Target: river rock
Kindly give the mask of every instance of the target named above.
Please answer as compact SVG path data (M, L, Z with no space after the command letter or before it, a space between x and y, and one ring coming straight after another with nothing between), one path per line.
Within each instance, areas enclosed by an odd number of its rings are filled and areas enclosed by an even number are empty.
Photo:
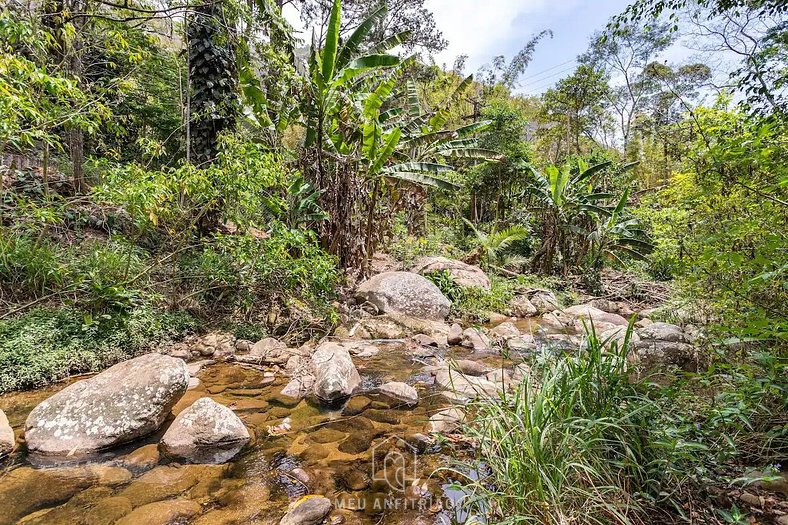
M449 433L453 432L459 428L465 417L464 412L460 409L455 407L442 410L431 416L429 422L430 431L434 433Z
M349 396L361 385L361 379L347 349L339 344L331 342L327 342L319 345L312 357L315 379L313 390L316 397L323 402L332 403Z
M29 467L19 467L3 475L0 480L0 524L9 525L16 522L26 515L39 509L60 504L66 501L81 490L89 486L92 481L88 478L73 476L70 469L36 469Z
M280 525L316 525L321 524L331 510L332 506L331 501L323 496L313 495L307 495L290 504L287 514L280 520Z
M475 351L485 351L490 349L490 340L484 333L474 328L467 328L463 333L461 345L465 347L471 348Z
M518 328L511 322L507 321L500 324L491 329L489 333L494 338L502 340L506 340L511 338L520 336L521 334Z
M443 257L424 257L416 261L411 271L422 275L426 275L438 272L447 271L455 283L460 286L469 288L474 287L486 290L490 290L491 284L488 277L480 267L467 264L463 262Z
M0 458L2 458L10 453L13 449L15 445L15 435L4 412L0 409Z
M463 331L461 326L457 322L451 325L447 338L448 344L453 345L459 345L462 340L462 335Z
M256 364L285 365L292 355L299 355L300 351L293 349L289 349L286 344L274 338L268 337L260 340L253 345L248 354L236 356L236 360L246 363Z
M233 356L235 352L235 337L230 334L219 332L212 332L200 338L191 349L203 356L211 356L218 360L226 360Z
M151 469L158 465L160 458L160 454L158 449L158 445L154 443L143 446L120 458L120 463L128 469L136 471L146 471Z
M480 362L466 359L462 359L451 362L451 368L457 370L463 374L474 376L483 376L492 371L492 368Z
M524 295L517 295L509 303L509 313L516 317L531 317L536 315L540 312L535 305Z
M439 345L438 341L434 338L428 335L424 334L417 334L412 336L412 340L419 345L423 346L434 347L438 347Z
M547 290L533 290L529 292L530 295L529 300L533 306L537 309L538 313L542 314L553 311L560 306L554 292Z
M306 374L294 378L281 390L281 395L298 400L299 400L307 396L312 390L314 386L315 378L313 374Z
M166 525L177 523L184 522L201 511L201 506L196 502L184 499L177 499L150 503L134 509L132 512L116 522L116 525Z
M639 342L633 344L636 351L636 358L639 363L647 369L655 368L665 365L673 365L688 371L694 371L699 362L697 351L691 344L679 342L645 339L641 338Z
M507 339L506 344L509 350L517 352L530 352L536 350L536 343L532 334L525 334L520 336Z
M357 300L375 305L381 313L400 313L423 319L436 320L444 320L448 314L451 303L431 281L415 273L409 272L386 272L374 276L360 285L356 292Z
M164 421L175 404L187 390L190 375L183 360L158 354L148 354L118 364L92 378L76 382L39 404L28 416L25 427L25 436L28 448L33 452L49 455L70 455L90 453L108 448L140 438L157 430Z
M689 342L685 334L679 326L667 323L659 322L655 322L643 328L638 329L637 332L641 339L673 342L678 343L685 343Z
M435 372L435 383L444 388L467 399L473 399L479 397L490 397L495 396L500 387L484 377L470 376L448 368L440 369Z
M622 344L627 332L627 326L614 326L599 334L598 338L600 342L608 344L614 342ZM640 341L639 335L633 331L630 336L630 345L631 345Z
M160 444L161 451L168 457L193 463L224 463L236 455L250 441L250 435L243 423L230 409L214 401L210 398L206 397L197 400L188 408L180 412L162 438Z
M389 382L380 386L378 390L380 393L411 406L417 405L419 401L419 397L415 388L403 382Z
M543 326L548 328L563 329L573 325L574 320L558 311L553 311L542 315L538 321L539 326Z
M622 325L624 326L628 324L627 320L621 316L617 314L605 312L588 304L584 304L566 308L562 310L563 313L577 319L589 319L595 323L609 323L613 325Z

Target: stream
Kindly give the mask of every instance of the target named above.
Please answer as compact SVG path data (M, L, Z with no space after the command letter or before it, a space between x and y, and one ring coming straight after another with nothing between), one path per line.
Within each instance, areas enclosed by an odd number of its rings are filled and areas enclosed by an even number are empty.
M131 510L157 501L174 500L184 512L175 514L163 508L145 518L146 523L235 524L277 524L291 501L308 494L319 494L331 499L334 508L325 523L368 524L451 524L467 520L457 504L464 494L452 484L459 480L447 468L470 451L462 440L430 435L429 417L453 404L436 384L428 368L442 362L469 358L494 369L510 369L524 359L520 354L503 356L498 352L476 352L457 346L446 349L419 347L400 341L374 341L381 351L372 357L353 359L362 379L362 389L342 405L326 408L308 399L298 400L279 394L289 378L273 377L256 367L231 362L209 364L198 372L199 384L188 390L173 409L173 416L204 396L232 409L249 429L253 441L228 463L221 465L193 465L167 461L156 448L171 419L147 438L85 460L60 459L57 463L27 454L23 445L0 464L0 524L131 524L123 519ZM64 382L36 390L0 395L0 405L19 437L28 413L39 403L71 383ZM390 381L402 381L415 387L419 395L419 405L409 407L373 392L377 386ZM515 323L523 333L535 333L538 347L561 339L561 334L548 334L529 319ZM385 466L392 456L404 462L405 480Z

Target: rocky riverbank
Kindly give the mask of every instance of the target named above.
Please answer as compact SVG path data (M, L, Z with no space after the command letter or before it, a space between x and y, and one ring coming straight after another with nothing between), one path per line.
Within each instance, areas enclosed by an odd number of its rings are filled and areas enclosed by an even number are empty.
M452 505L460 495L450 487L452 479L438 468L466 452L460 432L469 400L500 395L529 374L528 360L537 353L575 351L583 345L580 335L591 322L603 341L621 339L632 311L623 303L594 303L561 308L553 292L535 289L514 298L507 312L492 315L494 322L487 326L463 326L447 321L449 302L430 281L412 272L385 272L360 285L356 299L357 315L327 339L294 349L271 337L256 342L239 340L226 333L214 333L166 348L166 354L149 354L119 364L95 376L34 391L0 396L0 406L8 416L0 412L0 453L5 454L6 473L0 477L1 523L200 523L448 523L455 517ZM697 367L698 359L693 344L698 332L650 320L642 311L633 340L633 365Z

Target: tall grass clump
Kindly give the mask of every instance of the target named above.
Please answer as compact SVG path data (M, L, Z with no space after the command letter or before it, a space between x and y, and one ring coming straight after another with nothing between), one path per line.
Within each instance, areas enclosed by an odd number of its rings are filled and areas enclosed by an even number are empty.
M620 345L613 341L599 341L593 330L577 354L560 357L540 358L511 395L502 395L499 399L478 401L470 409L475 416L465 432L478 444L473 464L456 469L459 475L470 468L486 474L475 480L468 480L464 504L472 515L484 516L487 523L592 524L610 523L625 524L642 522L643 513L667 505L685 482L681 468L675 468L676 441L664 435L664 407L645 395L646 385L630 379L627 367L627 351L632 326ZM693 460L685 446L681 458Z

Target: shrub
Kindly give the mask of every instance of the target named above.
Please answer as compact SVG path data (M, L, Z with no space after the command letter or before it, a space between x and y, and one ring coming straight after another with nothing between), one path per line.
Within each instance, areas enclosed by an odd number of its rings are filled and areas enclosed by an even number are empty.
M406 227L402 221L396 221L393 230L393 241L389 244L387 249L390 255L402 263L404 268L410 269L418 258L429 256L442 256L452 258L459 258L462 254L461 249L457 247L458 241L455 237L451 225L445 224L432 225L425 236L418 236L408 235Z
M448 271L444 270L426 275L452 303L451 312L455 316L479 322L489 321L489 314L495 312L505 312L508 308L509 301L513 298L521 287L520 283L516 280L500 278L496 275L490 275L491 287L490 291L476 287L462 287L455 283Z
M137 303L142 291L135 288L129 288L124 284L129 276L134 275L143 268L146 255L143 251L121 240L111 239L105 241L91 240L72 245L57 242L41 235L17 234L4 230L0 236L0 284L11 293L16 300L38 299L47 296L58 296L63 300L92 313L126 310Z
M11 320L0 321L0 392L37 387L66 378L73 374L100 370L124 359L143 353L163 341L181 336L195 326L193 319L185 314L174 314L147 308L136 309L125 316L93 318L76 310L63 308L56 310L35 310Z
M248 310L254 306L269 305L278 298L291 297L299 299L320 310L329 308L337 281L336 259L319 249L313 232L292 230L274 222L270 235L263 238L247 235L216 235L214 243L207 245L200 251L184 258L181 263L181 277L187 281L197 299L213 308L220 307L221 303L230 304Z

